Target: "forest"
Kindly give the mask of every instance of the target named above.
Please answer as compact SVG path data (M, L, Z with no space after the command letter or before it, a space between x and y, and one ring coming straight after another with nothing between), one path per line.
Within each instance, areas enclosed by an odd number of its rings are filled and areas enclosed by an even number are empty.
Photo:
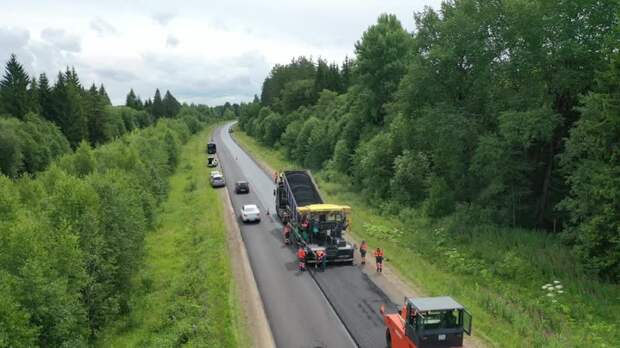
M0 169L0 271L0 347L75 347L91 345L105 326L130 311L130 279L142 260L145 234L156 225L159 204L165 199L169 188L168 179L176 169L181 145L210 122L225 114L233 113L232 105L216 108L180 104L168 91L162 99L158 89L153 99L143 102L130 90L126 106L112 106L103 85L83 89L74 68L60 74L52 87L43 73L39 79L29 78L15 56L11 56L0 84Z
M589 273L616 284L620 279L620 98L619 4L611 0L546 1L524 0L499 1L457 0L444 2L438 10L430 8L415 14L415 30L409 33L394 15L383 14L355 44L355 56L340 64L298 56L288 64L275 66L263 83L261 96L239 107L240 128L265 145L282 150L287 158L306 168L325 171L363 192L368 203L390 214L415 207L431 219L457 215L463 227L485 224L523 228L557 236Z

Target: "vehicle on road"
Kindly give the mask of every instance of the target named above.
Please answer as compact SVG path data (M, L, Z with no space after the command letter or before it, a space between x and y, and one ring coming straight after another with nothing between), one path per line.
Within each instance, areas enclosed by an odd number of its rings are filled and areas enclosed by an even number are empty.
M208 157L207 162L207 167L213 168L218 166L218 160L214 157Z
M398 313L386 314L382 305L380 311L383 316L386 327L386 343L388 348L396 348L455 347L462 347L464 334L471 335L472 317L463 306L450 297L445 296L441 297L413 298L406 298L402 309Z
M326 255L328 263L353 263L354 247L344 239L345 232L350 232L350 223L351 207L344 205L325 204L309 171L303 170L296 171L283 171L280 176L276 176L277 187L274 193L276 197L276 211L281 220L290 222L292 226L290 237L291 244L297 247L302 246L309 250L307 260L310 264L316 262L317 251L323 251Z
M211 175L211 186L214 187L223 187L225 186L225 182L224 178L221 174Z
M249 204L247 205L243 205L240 212L240 217L243 223L251 222L260 222L261 218L260 215L260 211L256 205L254 204Z
M212 142L209 142L207 146L207 153L211 155L214 154L216 154L216 144Z
M239 181L235 183L235 193L239 194L244 193L250 193L249 184L247 181Z
M210 178L212 178L217 175L222 175L219 171L215 170L214 170L210 172Z

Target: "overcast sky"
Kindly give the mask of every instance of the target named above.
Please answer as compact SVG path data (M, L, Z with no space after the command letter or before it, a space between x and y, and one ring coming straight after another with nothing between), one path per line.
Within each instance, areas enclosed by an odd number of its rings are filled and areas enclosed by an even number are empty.
M288 62L293 57L303 55L340 62L347 55L352 56L354 44L381 13L395 13L408 30L414 30L413 13L427 6L438 8L441 0L293 0L249 1L232 0L222 1L134 1L130 0L82 1L57 0L51 1L3 0L0 13L0 60L3 66L12 51L31 74L47 73L54 80L58 71L68 65L75 67L84 85L103 83L115 104L123 103L128 90L132 88L143 98L152 96L155 88L168 89L181 101L216 105L228 101L234 102L250 100L254 94L260 94L261 83L274 64Z

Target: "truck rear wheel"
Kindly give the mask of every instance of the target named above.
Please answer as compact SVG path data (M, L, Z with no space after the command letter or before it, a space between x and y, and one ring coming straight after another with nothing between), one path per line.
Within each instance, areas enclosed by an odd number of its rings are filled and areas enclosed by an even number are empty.
M392 348L391 334L390 333L389 329L386 329L386 347L388 348Z

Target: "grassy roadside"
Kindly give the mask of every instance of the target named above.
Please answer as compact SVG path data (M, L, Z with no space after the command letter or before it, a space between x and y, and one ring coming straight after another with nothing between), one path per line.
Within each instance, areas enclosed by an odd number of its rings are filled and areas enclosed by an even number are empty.
M190 139L183 147L176 173L170 178L170 191L167 200L161 207L157 229L146 236L144 262L141 270L133 279L133 296L131 302L131 312L114 326L105 331L98 343L102 347L173 347L185 344L198 347L246 347L251 345L241 318L234 281L232 277L227 246L227 235L224 219L224 207L217 192L210 187L206 173L204 147L214 126L211 126Z
M537 347L566 347L581 346L598 347L613 346L620 334L614 323L619 321L620 291L617 286L594 282L574 266L575 262L557 240L532 231L473 225L466 226L469 231L456 232L453 226L460 222L453 217L434 222L412 209L388 212L389 208L379 209L370 207L367 202L344 181L325 172L317 172L315 176L324 196L329 202L347 204L353 207L353 229L356 239L367 239L371 246L384 246L390 263L414 288L423 290L427 295L453 295L473 313L475 333L490 345L506 347L528 346ZM254 156L277 170L300 167L286 159L281 152L263 146L238 129L233 136ZM555 292L555 297L549 297L541 286L559 279L563 287L562 293Z

